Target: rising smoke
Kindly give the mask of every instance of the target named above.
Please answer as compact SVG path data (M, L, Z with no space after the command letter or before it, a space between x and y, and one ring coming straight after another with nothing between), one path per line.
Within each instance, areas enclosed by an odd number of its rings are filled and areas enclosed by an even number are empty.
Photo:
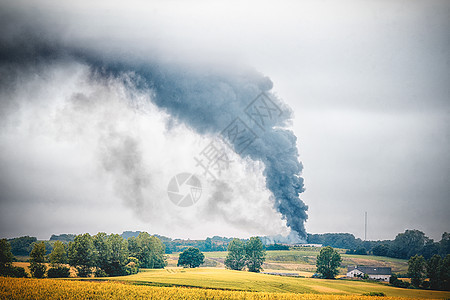
M103 60L97 58L93 59L84 53L81 57L97 70L106 76L117 75L122 73L133 72L138 75L142 88L149 89L154 92L153 102L159 107L164 109L172 116L202 134L224 134L224 130L237 117L243 117L245 124L250 127L257 137L240 155L262 161L265 166L266 187L273 193L274 206L284 216L288 227L297 232L300 238L305 239L306 235L304 224L307 218L307 207L298 196L304 191L303 180L301 176L302 166L298 159L298 151L296 145L297 138L292 131L285 128L292 119L292 114L288 107L269 91L272 87L272 83L269 79L254 71L243 70L232 72L228 69L226 72L211 68L190 68L186 66L142 63L137 64ZM281 112L269 119L270 111L260 111L271 124L261 129L257 120L253 119L245 112L249 105L261 92L265 92ZM242 141L236 139L231 141L237 152ZM265 110L260 105L259 110Z
M264 165L265 187L270 190L273 205L285 221L287 226L297 233L300 239L306 239L304 224L307 218L307 207L298 196L303 190L302 165L299 161L295 134L288 128L292 120L292 111L275 94L271 93L272 83L270 79L255 71L245 67L235 67L211 64L201 65L179 62L167 62L153 58L143 59L109 54L104 56L99 50L85 49L81 46L62 46L59 42L41 40L36 34L27 32L25 36L18 38L3 38L0 54L4 75L10 75L10 71L26 65L34 66L34 72L40 74L39 66L52 64L56 62L72 61L89 66L91 74L95 74L95 80L129 80L137 91L150 94L148 99L160 109L169 115L172 122L183 124L198 134L212 136L222 136L244 160L261 161ZM144 194L151 185L151 179L142 163L141 145L132 135L124 134L114 126L108 126L99 139L103 167L110 173L115 174L117 191L138 214L145 205ZM263 126L248 113L248 107L263 92L268 96L273 106L280 111ZM224 131L237 117L253 131L255 139L241 152L240 141L227 139ZM234 187L220 179L215 184L206 212L217 212L221 203L226 203ZM73 102L81 103L95 99L95 95L88 99L81 93L77 96L71 98ZM9 78L0 82L5 89L18 79ZM227 221L246 225L245 219L233 219L227 217ZM217 204L211 204L215 197L219 197ZM4 107L11 105L6 101L2 101ZM11 24L4 32L12 31ZM0 113L6 113L6 107ZM249 191L255 187L248 187Z

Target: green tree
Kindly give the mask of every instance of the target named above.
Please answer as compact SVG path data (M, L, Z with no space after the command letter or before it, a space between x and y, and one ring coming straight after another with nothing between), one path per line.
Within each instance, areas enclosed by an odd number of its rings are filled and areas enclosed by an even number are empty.
M450 291L450 254L447 254L445 258L442 261L440 268L440 279L441 285L440 283L441 289L445 290Z
M259 272L262 270L262 266L265 260L266 254L262 241L259 237L251 237L249 241L245 245L245 257L247 269L251 272Z
M389 256L398 258L402 258L407 259L414 255L422 253L423 249L426 244L430 243L430 238L426 237L424 233L418 230L406 230L405 232L397 235L390 248Z
M338 273L338 269L340 266L342 259L340 255L336 250L329 246L322 248L317 258L316 265L317 269L317 273L321 273L324 278L330 279L334 279Z
M14 238L9 241L11 246L11 251L14 255L21 256L28 256L32 249L34 243L37 242L37 237L24 236L22 237Z
M127 239L128 245L129 254L130 256L138 258L140 254L140 250L138 238L133 236Z
M94 244L96 248L97 252L97 266L102 270L109 276L118 276L127 274L126 267L128 259L128 246L127 241L123 239L121 235L115 234L107 235L104 233L98 233L94 238Z
M67 255L66 251L62 242L58 240L54 243L52 251L49 256L49 261L53 268L54 267L58 267L62 265L63 264L67 263Z
M92 273L92 267L94 267L96 262L96 255L93 240L89 233L85 233L76 236L73 242L70 242L68 252L69 264L77 269L78 276L83 277L89 277Z
M11 251L11 246L9 242L5 239L1 239L0 242L0 276L11 276L13 272L13 267L12 263L14 259L14 257Z
M205 239L204 244L204 250L207 251L212 251L212 242L211 237L210 239L209 237Z
M165 245L161 241L161 240L154 236L150 236L147 232L140 232L137 238L132 237L128 239L128 245L129 255L138 259L141 267L146 268L164 268L167 263L164 255L165 251Z
M433 289L439 289L440 287L440 270L442 258L438 255L434 255L427 261L426 266L426 270L427 276L429 279L430 288Z
M11 246L9 242L5 239L1 239L0 242L0 276L23 277L28 277L28 276L24 268L20 267L16 267L12 265L12 263L14 259L14 257L11 251Z
M242 270L246 265L246 258L245 243L239 239L234 238L229 244L228 247L228 253L224 263L227 268L234 270Z
M44 262L45 262L45 244L44 242L40 242L34 244L33 248L30 253L30 270L33 277L38 278L43 278L45 274L47 268Z
M378 256L387 256L389 252L389 246L385 244L381 244L376 246L372 249L373 255Z
M95 253L96 259L95 265L98 269L96 271L95 275L98 277L107 276L106 268L108 270L109 261L111 254L110 255L111 250L109 246L108 248L107 234L103 232L100 232L92 237L93 244L95 249Z
M204 254L198 249L193 247L189 247L189 248L183 251L179 256L177 266L188 266L191 268L199 267L200 265L204 263Z
M411 284L415 287L417 288L422 284L424 276L425 270L425 259L421 256L416 255L412 257L411 257L408 262L408 275L411 279Z
M10 268L14 259L14 257L11 251L11 246L9 242L5 239L1 239L0 242L0 272L2 272L8 268Z
M52 251L49 255L49 259L51 266L47 272L47 277L52 278L64 278L69 277L70 273L70 269L64 265L67 261L67 254L64 245L61 241L58 240L54 243Z
M442 234L442 238L440 242L439 241L440 250L440 254L443 256L450 254L450 233L445 232Z

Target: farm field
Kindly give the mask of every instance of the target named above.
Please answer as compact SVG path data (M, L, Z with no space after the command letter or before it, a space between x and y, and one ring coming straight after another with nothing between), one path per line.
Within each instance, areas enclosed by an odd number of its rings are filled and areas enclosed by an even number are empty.
M198 268L194 269L172 268L155 270L143 269L140 273L128 276L107 278L107 280L114 281L128 282L138 284L146 284L164 286L178 286L246 291L259 292L309 293L322 294L347 295L360 295L370 292L382 292L391 297L432 298L450 298L450 292L444 292L424 290L403 289L393 287L380 283L371 283L359 281L343 280L329 280L309 278L304 278L284 277L273 275L253 273L242 271L227 270L219 268Z
M271 251L267 251L266 261L263 266L265 271L284 271L297 272L301 275L307 277L312 275L316 269L316 258L321 248L303 247L293 250ZM354 255L344 254L345 250L341 250L342 266L339 273L342 275L346 274L347 266L358 265L372 266L375 265L383 267L391 267L394 273L406 273L408 267L407 260L376 256L366 255ZM204 252L205 258L205 267L213 267L224 268L224 262L227 252L223 251L220 252ZM176 267L176 265L179 253L168 254L168 267Z
M0 299L33 299L37 300L52 299L134 299L156 299L160 300L171 299L215 299L219 300L226 299L267 299L292 300L296 299L315 300L345 300L368 299L377 299L378 297L365 296L339 295L303 294L283 293L251 292L217 290L193 288L173 287L162 287L135 285L109 281L105 282L77 281L73 280L31 279L11 278L0 277ZM393 300L406 298L384 297L379 299Z

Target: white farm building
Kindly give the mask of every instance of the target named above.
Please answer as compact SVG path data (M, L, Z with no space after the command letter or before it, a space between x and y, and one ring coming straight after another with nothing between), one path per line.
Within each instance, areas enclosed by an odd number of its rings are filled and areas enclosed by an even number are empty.
M346 276L351 278L358 277L362 278L365 274L371 279L382 281L389 281L389 280L391 276L391 268L389 267L380 267L358 266L351 266L353 267L348 267L347 275Z

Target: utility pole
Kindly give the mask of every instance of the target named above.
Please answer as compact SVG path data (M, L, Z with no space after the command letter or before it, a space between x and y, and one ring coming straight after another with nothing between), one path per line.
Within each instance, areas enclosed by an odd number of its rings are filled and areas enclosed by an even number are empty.
M368 240L367 239L367 212L365 212L365 222L364 237L364 241Z

